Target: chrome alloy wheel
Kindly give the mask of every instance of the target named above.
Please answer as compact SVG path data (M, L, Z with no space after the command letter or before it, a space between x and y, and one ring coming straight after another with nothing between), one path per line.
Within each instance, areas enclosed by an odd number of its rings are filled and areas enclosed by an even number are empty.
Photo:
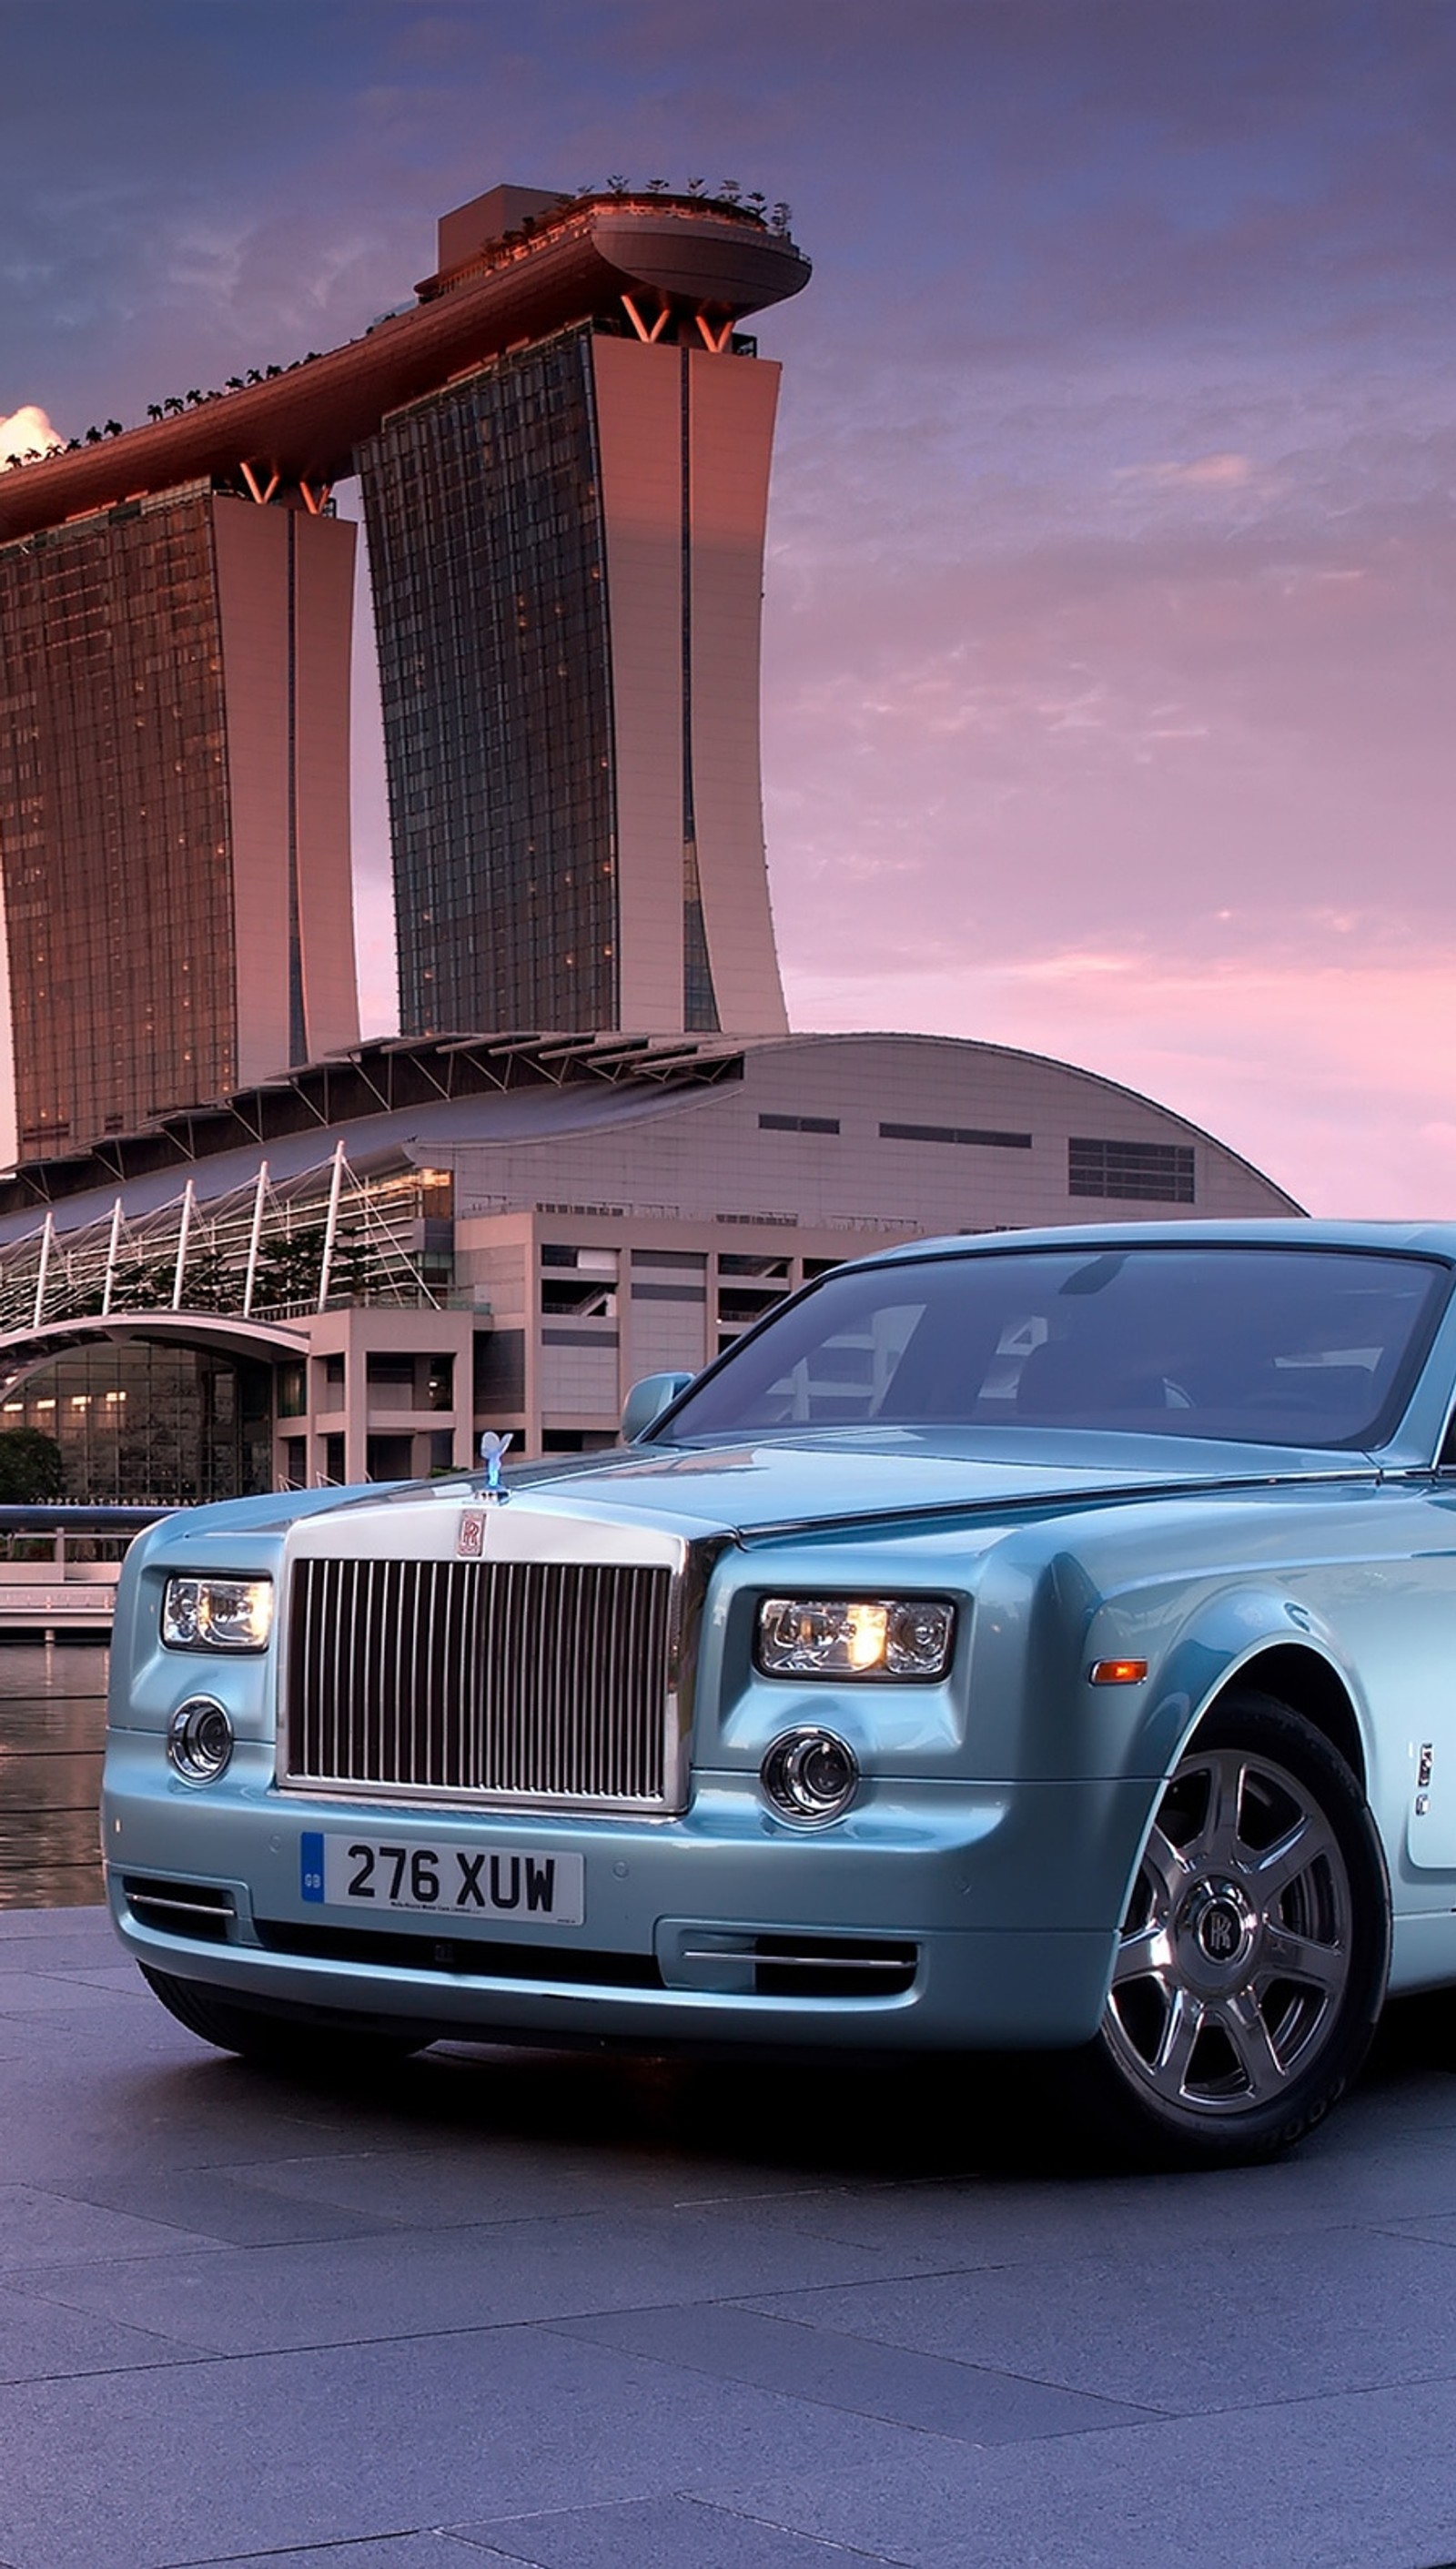
M1104 2027L1104 2044L1131 2090L1182 2117L1235 2118L1274 2108L1321 2049L1339 2018L1354 1966L1354 1901L1341 1834L1316 1792L1273 1756L1245 1746L1209 1745L1185 1756L1168 1784L1143 1857L1121 1934Z

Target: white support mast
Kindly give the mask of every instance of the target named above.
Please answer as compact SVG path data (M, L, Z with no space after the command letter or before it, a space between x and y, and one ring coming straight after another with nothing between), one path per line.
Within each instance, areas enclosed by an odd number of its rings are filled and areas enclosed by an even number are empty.
M114 1203L102 1300L102 1316L109 1315L111 1308L121 1235L123 1213L122 1198L119 1194Z
M337 1232L339 1208L345 1162L345 1144L341 1137L334 1154L321 1263L316 1310L321 1312L326 1308Z
M33 1328L39 1328L42 1321L49 1265L55 1236L54 1215L48 1208L42 1237L32 1322Z
M186 1257L195 1198L194 1184L190 1176L185 1183L181 1216L171 1308L175 1311L181 1310Z
M259 1166L255 1192L241 1310L241 1316L247 1318L251 1315L260 1248L268 1178L268 1162L264 1159Z

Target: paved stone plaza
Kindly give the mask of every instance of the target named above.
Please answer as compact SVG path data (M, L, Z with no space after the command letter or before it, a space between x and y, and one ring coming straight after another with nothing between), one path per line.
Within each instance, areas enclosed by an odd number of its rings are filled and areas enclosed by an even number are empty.
M249 2070L196 2045L149 1997L95 1909L0 1915L0 2562L8 2569L136 2569L262 2560L341 2569L820 2569L878 2560L940 2569L1159 2569L1218 2554L1251 2569L1427 2569L1456 2555L1456 2014L1437 2003L1402 2013L1360 2094L1291 2161L1214 2178L1040 2176L994 2164L973 2092L921 2073L804 2075L445 2049L395 2072L388 2090L343 2096Z

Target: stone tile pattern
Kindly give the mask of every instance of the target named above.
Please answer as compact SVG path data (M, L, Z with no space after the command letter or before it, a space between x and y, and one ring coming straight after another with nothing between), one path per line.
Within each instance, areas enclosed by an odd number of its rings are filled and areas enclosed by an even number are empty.
M1444 2004L1413 2011L1333 2125L1279 2166L1207 2178L1008 2173L985 2144L995 2094L939 2073L708 2069L446 2047L349 2093L255 2072L195 2044L153 2002L93 1911L0 1916L0 2569L192 2569L275 2561L300 2569L1162 2569L1206 2550L1252 2569L1447 2569L1456 2556L1456 2034Z

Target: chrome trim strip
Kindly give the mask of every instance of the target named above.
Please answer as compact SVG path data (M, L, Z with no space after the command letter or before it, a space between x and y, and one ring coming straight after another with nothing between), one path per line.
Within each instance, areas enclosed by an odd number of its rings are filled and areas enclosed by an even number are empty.
M158 1910L171 1914L183 1914L204 1917L214 1921L228 1921L236 1918L235 1904L230 1894L216 1904L177 1899L158 1894L127 1891L125 1895L129 1908L135 1911Z
M910 1953L896 1958L872 1955L860 1959L846 1954L833 1955L817 1951L764 1953L752 1942L740 1948L681 1946L678 1958L690 1961L751 1963L756 1969L778 1969L906 1974L915 1969L915 1956Z

